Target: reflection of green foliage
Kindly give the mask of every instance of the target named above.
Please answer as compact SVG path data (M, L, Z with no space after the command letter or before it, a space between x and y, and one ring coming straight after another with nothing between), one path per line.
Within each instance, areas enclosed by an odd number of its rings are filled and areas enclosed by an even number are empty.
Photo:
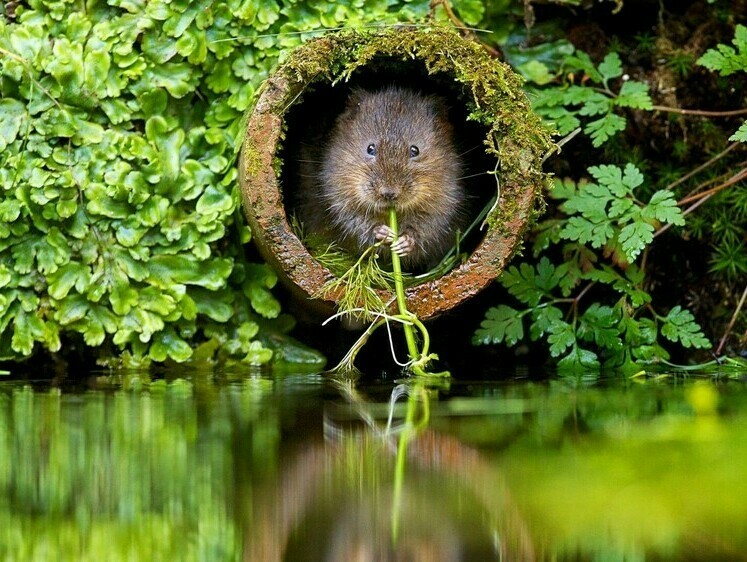
M36 392L27 387L0 393L0 455L9 460L0 471L0 559L18 562L100 560L198 560L227 561L239 558L241 545L233 503L234 491L233 422L245 427L243 438L253 443L257 462L273 466L277 435L276 419L257 402L270 390L262 381L245 380L241 385L219 388L198 381L146 382L130 376L129 383L143 391L88 392L84 400L55 391ZM209 390L209 408L197 405Z
M633 262L652 241L655 227L665 223L683 226L684 219L670 191L662 190L654 193L647 204L640 203L633 191L644 183L644 176L630 164L623 170L613 165L588 168L596 183L557 182L551 196L558 201L563 218L546 220L538 225L539 234L535 242L536 257L553 244L564 243L564 263L556 266L544 255L536 266L524 263L520 267L512 266L500 277L501 284L526 308L517 310L505 304L489 309L481 327L475 332L474 343L491 344L503 342L512 345L526 337L523 318L530 318L529 337L533 340L546 339L551 355L559 358L559 368L570 372L581 369L599 370L599 354L605 359L605 366L630 370L639 368L640 364L669 357L659 342L659 334L686 347L704 348L710 345L690 313L677 306L666 316L657 315L650 307L651 297L644 287L644 273ZM568 298L584 281L587 290L594 284L605 285L619 296L612 307L595 301L584 310L580 308L581 291L576 298ZM622 269L599 263L598 249L617 256ZM568 315L562 308L569 305Z
M546 385L515 385L500 391L501 401L491 388L485 414L459 424L460 437L470 443L479 443L489 450L501 450L496 458L534 538L535 547L549 560L685 560L692 557L693 544L697 544L697 559L728 560L747 546L747 524L742 499L747 490L742 467L747 460L745 402L747 398L742 383L716 385L701 381L681 381L673 385L653 381L593 386L571 379ZM512 411L500 411L500 405L511 405Z

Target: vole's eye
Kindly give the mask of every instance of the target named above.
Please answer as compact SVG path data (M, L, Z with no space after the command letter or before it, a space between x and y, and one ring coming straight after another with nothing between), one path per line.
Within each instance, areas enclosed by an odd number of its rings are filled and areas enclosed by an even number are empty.
M417 157L420 153L418 146L412 145L410 147L410 157L412 158Z
M375 144L372 143L367 146L367 153L372 156L375 156L376 152L376 148Z

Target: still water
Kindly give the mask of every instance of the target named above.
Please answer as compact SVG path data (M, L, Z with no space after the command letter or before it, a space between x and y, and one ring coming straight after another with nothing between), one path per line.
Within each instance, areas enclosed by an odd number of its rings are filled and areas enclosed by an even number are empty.
M95 376L77 386L0 382L0 561L79 561L468 560L747 560L747 389L742 381L675 377L624 379L602 382L575 380L479 382L453 381L433 386L382 381L357 384L311 375L184 375L154 381L143 375Z

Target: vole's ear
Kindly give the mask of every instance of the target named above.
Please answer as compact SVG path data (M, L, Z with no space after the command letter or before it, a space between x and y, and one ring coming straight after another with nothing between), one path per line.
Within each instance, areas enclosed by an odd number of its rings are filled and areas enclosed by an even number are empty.
M436 95L429 95L425 97L430 103L432 107L436 117L442 118L443 120L448 121L449 108L444 98L440 96Z
M355 87L351 89L346 105L347 110L353 110L357 109L360 105L361 101L365 95L366 91L359 87Z

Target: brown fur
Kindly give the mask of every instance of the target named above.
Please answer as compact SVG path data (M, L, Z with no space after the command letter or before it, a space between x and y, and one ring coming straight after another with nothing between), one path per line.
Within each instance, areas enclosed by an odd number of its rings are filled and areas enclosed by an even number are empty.
M336 241L349 250L358 253L375 243L374 228L388 222L388 209L391 204L397 211L400 235L407 234L413 238L416 247L402 260L405 268L421 268L437 262L454 243L456 230L462 223L465 195L459 180L461 165L454 147L452 129L447 119L445 107L439 98L396 87L391 87L375 92L354 90L344 111L339 115L326 142L320 147L309 146L301 157L300 218L308 230ZM366 150L371 143L376 147L376 156L370 156ZM409 148L418 146L419 156L411 157Z

